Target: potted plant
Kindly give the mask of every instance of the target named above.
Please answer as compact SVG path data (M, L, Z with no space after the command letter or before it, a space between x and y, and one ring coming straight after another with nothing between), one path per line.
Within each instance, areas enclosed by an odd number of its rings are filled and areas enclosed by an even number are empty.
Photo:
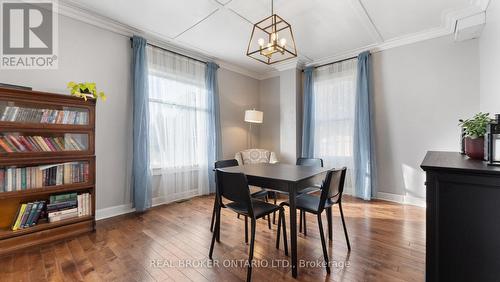
M83 98L86 101L88 98L95 99L101 98L104 102L107 98L103 91L99 92L98 92L96 87L96 83L92 83L86 82L81 83L69 82L67 86L68 89L70 89L71 95Z
M484 113L480 112L472 118L464 120L460 120L460 125L464 128L465 138L465 154L469 157L473 159L484 159L484 137L486 133L487 129L487 125L491 122L491 118L489 117L489 113Z

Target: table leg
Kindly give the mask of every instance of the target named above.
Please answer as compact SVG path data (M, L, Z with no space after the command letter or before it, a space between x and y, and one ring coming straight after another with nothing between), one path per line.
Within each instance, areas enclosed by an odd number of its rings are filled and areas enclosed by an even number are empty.
M216 222L216 227L215 227L217 230L216 240L219 244L220 242L220 223L221 217L220 219L221 207L219 201L217 201L217 205Z
M291 240L290 238L291 246L291 254L292 276L296 279L298 274L297 263L297 221L296 214L297 216L296 202L295 204L296 198L296 188L293 184L289 184L289 194L288 192L289 197L290 219L290 226Z

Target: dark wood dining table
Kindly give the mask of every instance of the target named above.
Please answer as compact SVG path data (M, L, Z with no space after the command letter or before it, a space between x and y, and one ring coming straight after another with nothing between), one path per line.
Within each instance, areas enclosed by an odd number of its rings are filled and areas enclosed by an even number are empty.
M297 221L296 204L295 199L298 192L305 188L310 187L321 182L324 178L328 168L291 165L278 163L274 164L260 163L262 164L253 164L231 167L220 169L221 171L234 173L237 172L243 173L247 176L248 184L251 185L288 193L290 213L290 235L292 275L295 279L298 273L297 262Z

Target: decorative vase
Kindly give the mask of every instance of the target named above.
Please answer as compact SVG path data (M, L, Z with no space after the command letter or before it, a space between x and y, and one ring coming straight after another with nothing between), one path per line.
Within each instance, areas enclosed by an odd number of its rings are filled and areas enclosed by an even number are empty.
M484 137L473 138L467 137L465 139L465 152L468 157L472 159L483 160L484 160Z

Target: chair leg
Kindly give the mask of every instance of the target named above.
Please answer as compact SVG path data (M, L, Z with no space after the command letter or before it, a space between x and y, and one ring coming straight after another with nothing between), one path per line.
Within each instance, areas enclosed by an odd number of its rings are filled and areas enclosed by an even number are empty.
M214 203L212 215L210 229L211 232L213 232L215 220L217 204L217 199L214 199Z
M307 232L306 221L306 211L303 211L303 232L304 236L307 236Z
M268 228L271 229L271 218L269 213L267 216L268 224Z
M301 210L299 210L299 233L302 233L302 224L303 214L302 216L303 211Z
M282 207L280 207L278 222L277 231L276 245L276 249L279 249L280 238L281 228L281 211Z
M274 199L274 203L276 206L277 200L277 194L275 191L273 194ZM276 212L277 211L273 212L273 225L277 224L275 222L275 218Z
M253 217L251 220L251 238L249 254L249 258L248 262L249 262L247 273L247 282L251 282L252 266L253 257L254 247L255 237L256 221Z
M245 216L245 243L248 244L248 218L249 217Z
M284 246L285 251L285 255L288 256L288 245L287 241L286 226L285 215L285 211L283 207L280 211L280 217L282 221L283 234Z
M325 239L322 222L321 214L320 213L317 215L318 221L319 229L322 246L323 252L326 268L327 273L330 274L329 261L328 256Z
M209 258L212 259L212 256L215 242L217 237L218 237L220 230L220 218L218 215L219 211L220 213L220 208L216 206L216 219L214 232L213 232L211 244L209 252Z
M345 235L346 241L348 248L349 252L351 250L351 246L350 244L347 230L343 213L343 211L342 206L340 201L339 203L338 203L341 216L341 218Z
M331 242L333 237L332 224L332 208L330 207L326 209L327 220L328 226L328 237Z
M216 213L215 228L218 231L213 233L217 233L216 236L216 240L219 244L220 240L220 230L221 212L222 207L218 205L216 209Z

